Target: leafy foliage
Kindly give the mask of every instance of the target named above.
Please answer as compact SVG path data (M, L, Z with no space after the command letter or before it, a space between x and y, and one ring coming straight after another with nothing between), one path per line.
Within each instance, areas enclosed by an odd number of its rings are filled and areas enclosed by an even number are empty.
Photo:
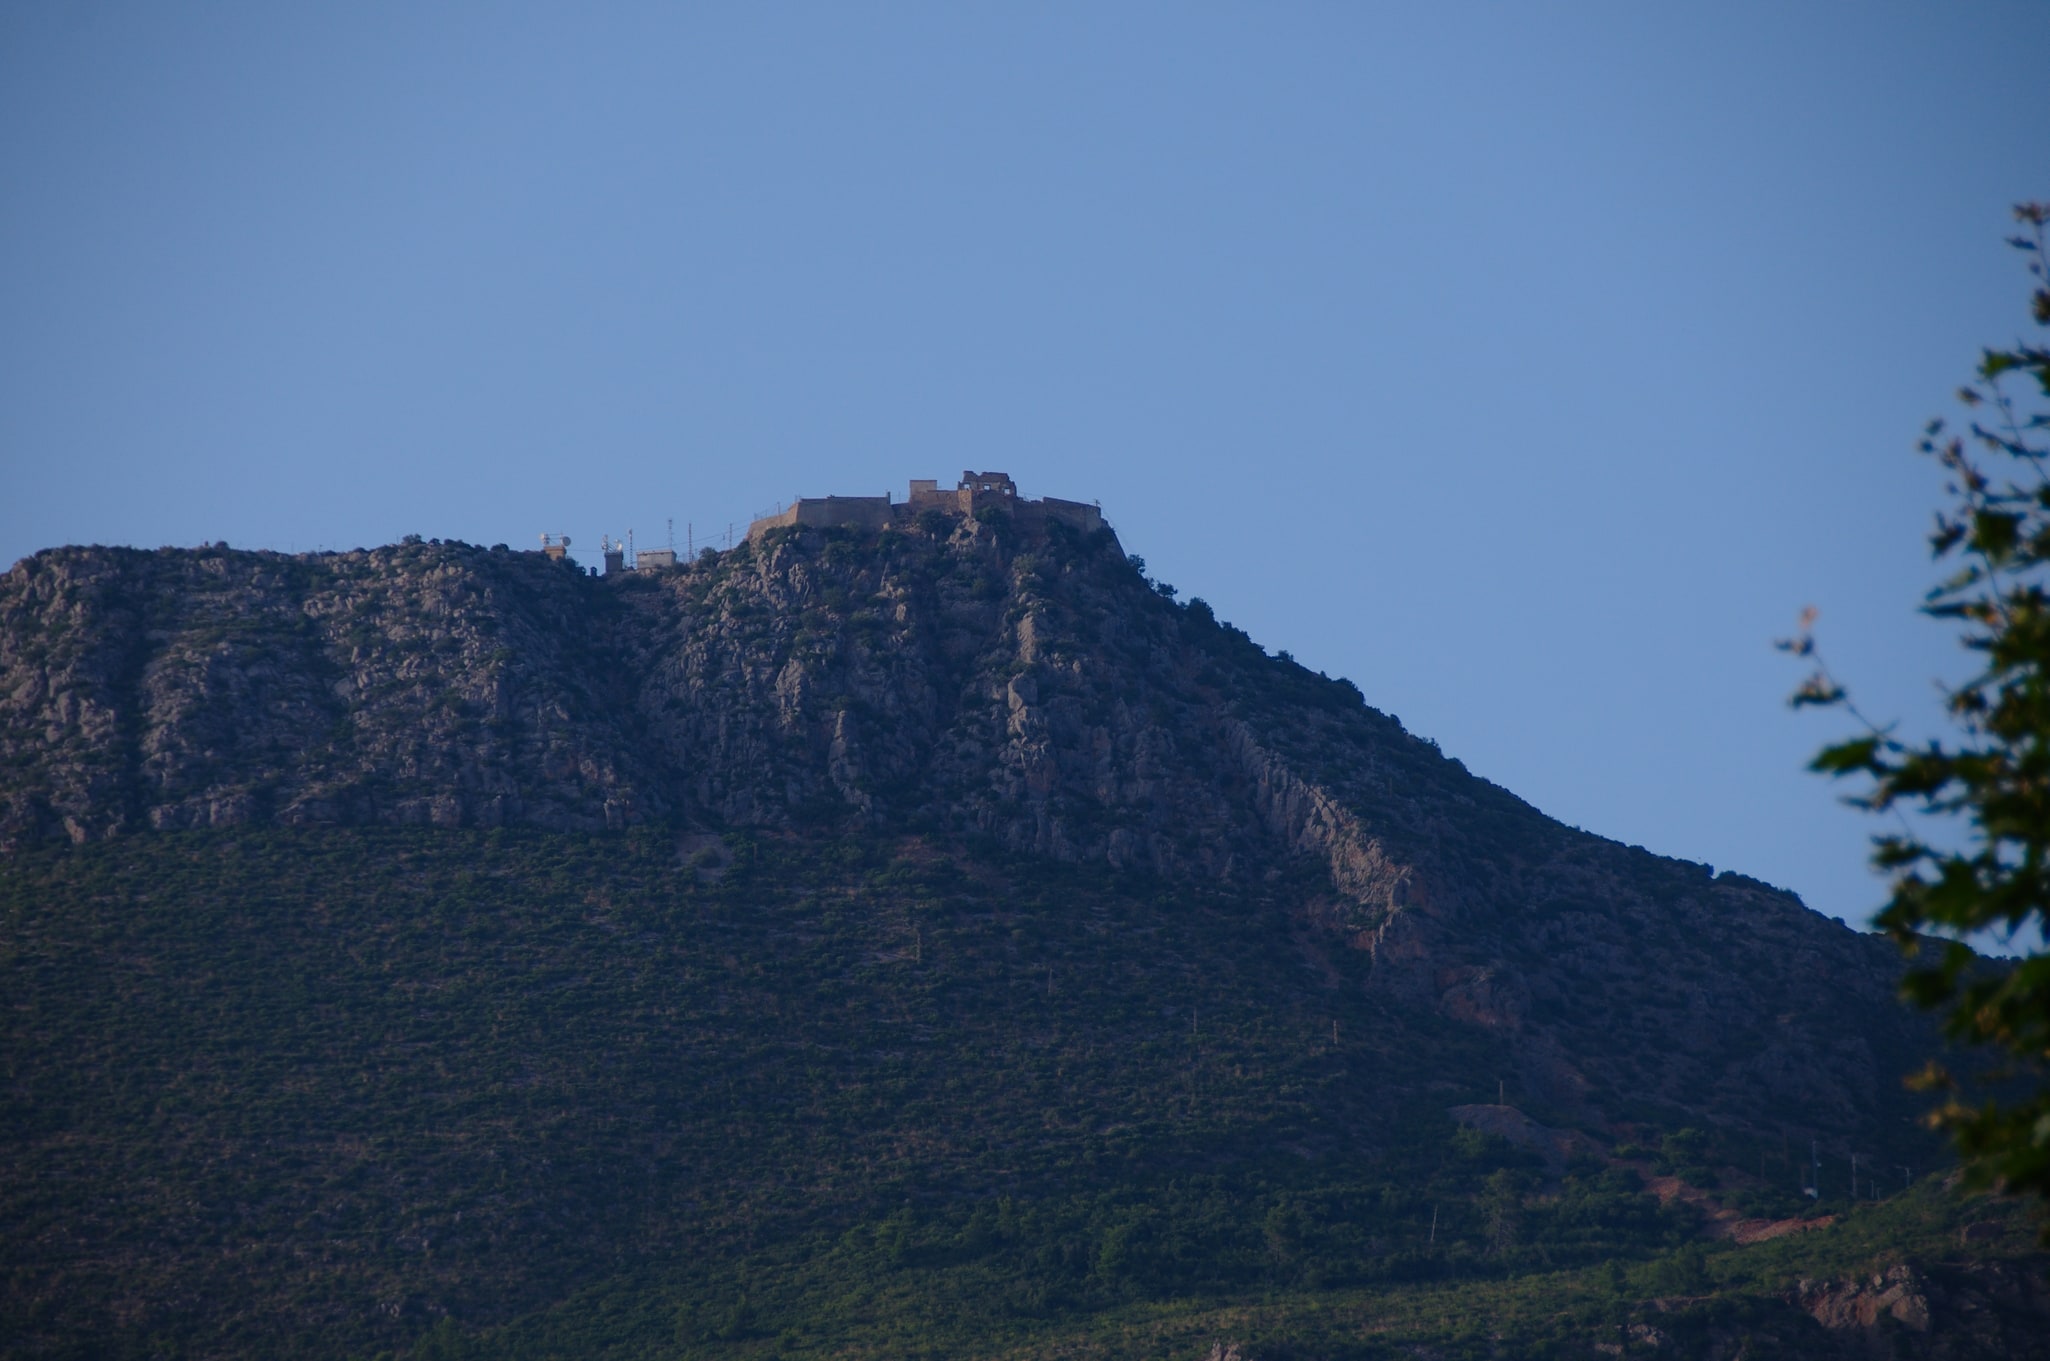
M1934 1065L1922 1080L1948 1095L1931 1120L1951 1132L1979 1183L2050 1195L2050 956L2038 952L2010 965L1988 966L1958 938L1992 927L2017 932L2050 923L2050 540L2050 346L2019 343L1984 352L1974 378L1957 395L1969 414L1962 431L1932 420L1918 447L1944 469L1949 506L1939 512L1929 541L1935 558L1953 568L1929 593L1922 612L1955 627L1978 672L1946 697L1955 737L1911 745L1858 713L1866 732L1825 748L1812 763L1817 772L1870 780L1854 803L1880 814L1905 808L1966 821L1971 833L1961 848L1926 839L1908 826L1876 838L1875 864L1892 875L1892 898L1879 919L1917 963L1906 976L1904 993L1923 1007L1942 1008L1951 1038L2004 1051L2008 1062L1983 1077L1992 1082L2026 1081L2030 1093L2013 1098L1968 1087ZM2028 256L2033 322L2050 328L2050 278L2045 271L2047 204L2029 203L2015 209L2025 231L2009 243ZM1816 652L1810 612L1799 636L1781 646L1816 665L1792 702L1857 709Z

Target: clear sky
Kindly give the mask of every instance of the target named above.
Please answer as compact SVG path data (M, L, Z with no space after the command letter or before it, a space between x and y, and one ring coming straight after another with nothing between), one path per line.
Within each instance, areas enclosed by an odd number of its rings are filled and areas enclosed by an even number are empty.
M797 494L902 492L907 479L1006 469L1028 494L1100 500L1130 552L1272 648L1358 682L1372 703L1565 822L1794 888L1817 908L1862 923L1882 895L1863 864L1867 826L1801 765L1832 725L1783 708L1795 669L1767 646L1812 602L1834 661L1874 710L1926 722L1954 650L1912 610L1930 574L1921 541L1939 486L1911 445L1986 344L2014 341L2027 325L2007 206L2050 195L2050 4L524 4L17 4L0 11L0 562L64 542L353 548L412 534L520 546L566 531L584 556L605 532L707 537Z

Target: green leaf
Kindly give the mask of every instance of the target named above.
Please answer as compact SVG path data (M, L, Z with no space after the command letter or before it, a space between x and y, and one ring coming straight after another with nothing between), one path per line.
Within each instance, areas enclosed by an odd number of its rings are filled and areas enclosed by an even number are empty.
M1818 772L1841 775L1861 771L1872 771L1875 767L1875 759L1879 751L1880 739L1876 736L1848 740L1825 748L1810 762L1810 769Z

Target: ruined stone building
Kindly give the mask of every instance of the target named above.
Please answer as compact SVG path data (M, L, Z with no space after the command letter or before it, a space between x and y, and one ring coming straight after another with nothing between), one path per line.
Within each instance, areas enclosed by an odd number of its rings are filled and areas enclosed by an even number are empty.
M1025 522L1059 521L1087 533L1103 527L1101 511L1096 505L1049 497L1036 499L1020 498L1014 480L1006 473L964 471L955 489L941 491L935 479L912 479L906 500L894 502L888 494L871 497L830 496L798 499L781 513L752 521L747 536L752 542L773 529L794 526L822 528L849 527L876 530L909 522L928 511L971 516L998 507Z

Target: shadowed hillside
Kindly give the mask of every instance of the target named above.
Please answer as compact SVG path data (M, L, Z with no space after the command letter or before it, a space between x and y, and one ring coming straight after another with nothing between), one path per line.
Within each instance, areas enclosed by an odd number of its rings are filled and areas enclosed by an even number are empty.
M913 1267L933 1215L1024 1214L1000 1296L1024 1318L1079 1317L1149 1299L1521 1273L1666 1253L1738 1215L1797 1217L1811 1138L1837 1198L1856 1153L1869 1200L1935 1159L1898 1079L1932 1051L1928 1032L1892 998L1893 950L1756 881L1628 848L1553 822L1365 704L1355 687L1308 672L1148 580L1110 534L987 514L928 514L879 532L788 528L673 570L594 578L540 555L417 542L343 556L65 548L26 560L0 581L0 891L9 995L5 1228L10 1349L18 1355L227 1354L402 1345L445 1316L463 1337L587 1288L689 1259L711 1275L664 1280L678 1345L748 1353L774 1343L728 1297L738 1264L866 1233Z

